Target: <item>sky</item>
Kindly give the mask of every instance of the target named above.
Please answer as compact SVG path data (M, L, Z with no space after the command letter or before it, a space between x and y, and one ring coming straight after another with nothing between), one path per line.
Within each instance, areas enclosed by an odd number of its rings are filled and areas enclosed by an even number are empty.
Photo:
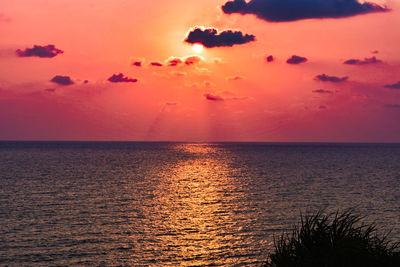
M153 0L0 0L0 140L69 140L178 141L199 142L222 141L284 142L400 142L400 0L375 0L371 2L351 0Z

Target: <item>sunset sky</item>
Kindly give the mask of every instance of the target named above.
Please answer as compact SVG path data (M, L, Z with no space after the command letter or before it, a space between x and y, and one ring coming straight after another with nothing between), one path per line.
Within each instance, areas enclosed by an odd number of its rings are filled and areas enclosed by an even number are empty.
M144 141L205 141L382 142L400 142L400 0L377 0L372 3L350 0L187 0L150 0L0 0L0 140L121 140Z

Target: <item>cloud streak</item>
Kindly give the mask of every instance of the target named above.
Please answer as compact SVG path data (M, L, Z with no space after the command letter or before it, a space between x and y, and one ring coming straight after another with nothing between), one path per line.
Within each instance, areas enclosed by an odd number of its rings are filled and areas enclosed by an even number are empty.
M151 62L150 65L153 66L157 67L161 67L164 65L162 63L158 62Z
M396 89L400 89L400 80L399 82L392 84L385 85L384 88L398 90Z
M204 94L205 99L209 101L224 101L224 99L220 96L212 94L206 93L208 94Z
M192 44L199 43L203 45L208 48L219 47L230 47L234 45L245 44L256 40L254 35L244 34L240 31L236 31L230 30L219 31L214 28L208 28L194 27L188 34L185 40L185 42Z
M324 82L331 82L336 83L345 82L348 78L347 76L341 77L333 76L329 76L325 74L321 74L316 76L315 79L316 80Z
M323 89L317 89L319 90L315 90L311 91L314 93L325 94L332 94L332 91Z
M344 64L351 65L361 65L374 64L381 63L382 61L378 59L375 56L370 58L365 58L364 60L356 59L350 59L345 61Z
M400 109L400 104L384 104L383 106L387 108L398 109Z
M246 0L233 0L225 3L222 7L223 12L227 14L237 13L242 15L251 14L255 15L259 18L264 20L273 22L294 21L304 19L316 18L320 19L325 18L340 18L376 12L384 12L389 11L389 9L370 2L361 3L357 0L252 0L246 3Z
M246 100L249 98L247 97L240 97L236 96L236 94L230 91L226 91L215 94L207 93L203 95L207 101L214 101L218 102L223 101L237 101Z

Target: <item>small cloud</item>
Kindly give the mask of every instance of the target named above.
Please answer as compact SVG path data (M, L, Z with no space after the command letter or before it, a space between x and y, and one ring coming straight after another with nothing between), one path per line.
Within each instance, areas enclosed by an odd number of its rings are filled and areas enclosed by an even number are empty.
M203 81L202 85L205 87L210 87L217 86L215 84L210 81Z
M170 74L175 76L182 77L186 76L188 74L185 72L175 71L171 71Z
M213 101L237 101L246 100L249 98L247 97L238 97L234 92L228 91L223 91L221 94L221 92L217 94L213 94L209 93L203 95L205 96L206 100Z
M221 64L222 63L222 59L220 58L214 58L213 60L215 64Z
M133 66L140 67L142 66L142 62L140 61L136 61L132 63Z
M382 61L378 59L375 56L370 58L365 58L364 60L356 59L350 59L345 61L344 64L351 65L361 65L374 64L381 63Z
M165 102L167 103L163 103L160 112L164 113L165 112L170 112L174 110L178 104L177 102Z
M307 58L295 55L294 55L286 61L288 62L286 63L291 64L298 64L307 62Z
M185 87L198 88L204 87L205 88L209 88L214 87L217 85L212 82L207 80L206 80L201 83L198 82L188 83L184 85Z
M57 90L54 88L47 88L49 89L45 89L45 91L51 93L53 93Z
M226 100L246 100L249 98L247 97L238 97L234 92L230 91L224 91L223 93L222 91L223 99Z
M74 83L69 76L65 76L57 75L50 80L50 81L56 83L60 85L64 85L65 86L74 84Z
M383 106L387 108L400 109L400 104L384 104Z
M241 80L244 78L240 76L230 76L226 78L227 80L232 81L236 81Z
M152 66L161 67L164 65L160 62L151 62L150 65Z
M313 93L326 94L332 94L333 92L329 90L319 89L318 90L314 90L312 91Z
M84 84L88 84L90 82L88 80L84 80L83 82Z
M208 94L204 94L204 97L207 99L205 100L214 101L224 101L224 99L220 96L207 93Z
M117 74L114 74L109 78L108 79L109 82L117 83L121 83L123 82L127 83L130 82L134 83L138 82L138 80L133 78L126 77L121 73Z
M201 56L193 55L195 56L189 56L181 58L179 57L171 57L165 61L167 65L172 67L179 66L183 64L188 65L193 65L198 63L204 60Z
M208 48L219 47L230 47L234 45L240 44L244 44L250 42L255 41L255 35L243 34L242 32L229 30L219 31L213 28L194 27L188 34L185 40L185 42L192 44L199 43L203 45Z
M327 109L327 106L323 105L321 105L320 104L319 109Z
M201 86L202 85L197 82L192 82L194 83L188 83L184 84L185 87L194 88L200 88Z
M34 56L44 58L52 58L59 54L62 54L63 52L62 50L58 49L53 45L42 46L34 45L34 47L32 48L28 48L24 50L19 50L21 49L16 50L16 53L18 57L32 57Z
M249 14L254 14L259 18L268 21L278 22L287 21L292 21L304 19L316 18L320 19L325 18L335 18L348 17L368 13L389 11L389 9L370 2L363 2L361 3L357 0L303 0L251 0L247 2L244 0L233 0L225 3L222 7L223 12L227 14L237 13L242 15Z
M183 63L182 59L178 57L169 57L171 58L167 59L167 65L170 66L177 66Z
M185 65L193 65L198 63L202 61L203 59L202 57L198 56L188 56L190 57L186 57L184 63L185 61Z
M179 104L175 102L168 102L164 104L167 106L176 106Z
M211 73L212 72L208 69L203 67L204 68L196 67L195 70L197 73L197 74L202 75L210 75Z
M347 76L343 77L329 76L325 74L321 74L316 76L315 79L316 80L324 82L332 82L337 83L346 81L348 78Z
M375 50L370 52L373 54L378 54L380 52L377 50Z
M273 62L274 61L274 57L271 55L270 55L266 57L266 61L269 62Z
M393 89L400 89L400 80L399 82L392 84L384 85L384 88Z

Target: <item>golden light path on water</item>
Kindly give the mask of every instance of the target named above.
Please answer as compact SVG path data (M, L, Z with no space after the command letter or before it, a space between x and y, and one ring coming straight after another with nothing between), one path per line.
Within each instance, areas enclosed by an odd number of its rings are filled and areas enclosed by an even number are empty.
M192 155L187 159L177 162L175 166L167 166L161 175L163 178L156 189L154 201L155 205L152 216L156 215L160 219L152 222L152 228L155 233L156 243L150 244L158 260L152 264L161 266L165 265L198 266L210 265L217 266L234 265L241 262L256 263L252 253L265 249L259 246L264 244L257 243L250 234L253 219L248 212L243 210L248 208L242 206L244 197L241 185L237 183L236 178L241 171L233 169L229 160L233 156L226 150L218 146L196 144L192 145L182 144L173 148Z

